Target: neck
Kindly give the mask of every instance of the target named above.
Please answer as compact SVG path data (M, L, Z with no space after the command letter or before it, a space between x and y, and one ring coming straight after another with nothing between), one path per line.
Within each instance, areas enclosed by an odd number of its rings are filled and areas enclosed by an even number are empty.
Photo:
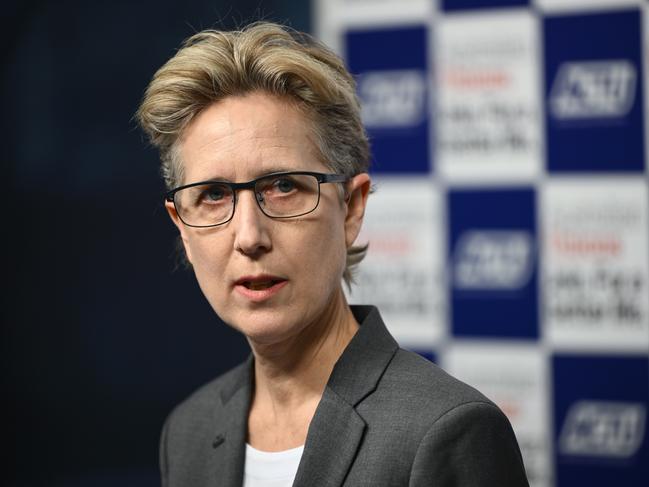
M275 401L283 401L287 395L299 392L305 393L309 391L321 394L336 362L358 329L358 325L340 288L332 304L312 323L304 327L301 333L287 339L280 343L262 344L251 343L255 359L255 395L266 392L273 395ZM285 385L289 385L291 389L283 390Z
M270 345L250 343L255 359L255 384L249 419L249 440L252 445L261 449L273 450L290 448L303 444L308 426L323 393L327 382L336 362L359 328L340 288L331 306L316 320L305 327L301 333L282 342ZM275 428L282 434L267 434Z

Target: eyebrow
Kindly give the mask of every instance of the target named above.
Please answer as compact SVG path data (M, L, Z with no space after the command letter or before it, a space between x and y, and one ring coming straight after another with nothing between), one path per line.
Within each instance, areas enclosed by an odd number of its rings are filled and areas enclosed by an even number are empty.
M296 171L309 171L309 169L296 168L277 166L271 166L257 172L253 173L253 177L249 180L259 179L258 178L277 173L291 172ZM205 179L201 179L198 181L208 181L231 182L235 182L228 178L222 177L212 177Z

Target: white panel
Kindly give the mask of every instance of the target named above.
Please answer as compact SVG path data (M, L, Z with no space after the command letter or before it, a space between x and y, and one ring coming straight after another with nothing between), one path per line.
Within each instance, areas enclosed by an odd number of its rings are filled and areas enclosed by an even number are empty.
M353 287L350 299L353 303L378 305L389 329L403 346L419 350L431 350L442 333L444 290L442 279L443 253L440 229L440 196L428 179L398 178L376 180L377 191L370 196L362 233L357 241L370 243L368 255L360 266L357 276L357 285Z
M539 64L539 20L526 10L512 10L495 14L450 15L439 19L437 33L436 66L437 90L437 165L441 175L453 182L516 181L529 181L540 172L542 160L541 99Z
M648 203L646 182L641 179L610 177L606 179L548 181L542 194L542 206L544 282L546 337L555 348L580 350L601 350L640 351L649 349L649 310Z
M318 0L317 5L317 15L325 17L328 22L339 24L353 24L357 25L368 24L387 24L392 25L396 23L416 21L420 22L433 13L436 2L432 0Z

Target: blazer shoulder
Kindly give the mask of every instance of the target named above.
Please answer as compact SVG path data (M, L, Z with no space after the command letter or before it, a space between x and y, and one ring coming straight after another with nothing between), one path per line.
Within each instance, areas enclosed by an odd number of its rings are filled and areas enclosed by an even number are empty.
M416 486L428 485L429 479L434 478L442 485L483 486L497 485L503 487L529 487L522 457L513 430L505 415L494 405L482 402L471 402L457 406L446 413L433 424L420 443L411 468L411 485Z
M412 352L398 348L386 366L375 390L359 403L356 410L366 424L364 443L356 468L352 471L349 485L357 485L371 477L370 485L409 485L413 487L425 486L433 482L437 485L457 485L476 487L490 485L515 487L523 486L524 470L515 436L507 418L495 404L474 388L455 378L430 361ZM515 471L513 483L501 468L509 462ZM481 472L496 482L480 481ZM393 455L397 444L398 456ZM504 475L506 482L498 483Z
M429 420L435 421L451 410L462 405L475 404L486 404L496 407L492 402L479 391L449 374L432 362L413 352L399 349L395 354L386 371L381 382L382 388L393 391L395 395L398 395L415 407L423 408L427 413Z
M238 389L247 385L250 379L249 373L250 365L247 361L240 364L198 388L172 410L166 422L182 422L199 420L213 415L217 409L233 395Z

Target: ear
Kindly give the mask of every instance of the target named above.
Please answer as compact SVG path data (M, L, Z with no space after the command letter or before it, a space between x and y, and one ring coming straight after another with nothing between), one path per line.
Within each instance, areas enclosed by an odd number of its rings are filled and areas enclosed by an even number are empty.
M169 201L165 201L165 207L169 216L178 229L180 233L181 238L188 261L192 264L192 259L190 249L188 242L187 228L180 219L178 215L175 207L173 202Z
M346 204L347 208L347 212L345 222L345 228L346 244L349 249L359 235L362 224L365 210L371 186L371 180L369 174L365 173L360 173L352 178L348 183L347 189L348 195Z

